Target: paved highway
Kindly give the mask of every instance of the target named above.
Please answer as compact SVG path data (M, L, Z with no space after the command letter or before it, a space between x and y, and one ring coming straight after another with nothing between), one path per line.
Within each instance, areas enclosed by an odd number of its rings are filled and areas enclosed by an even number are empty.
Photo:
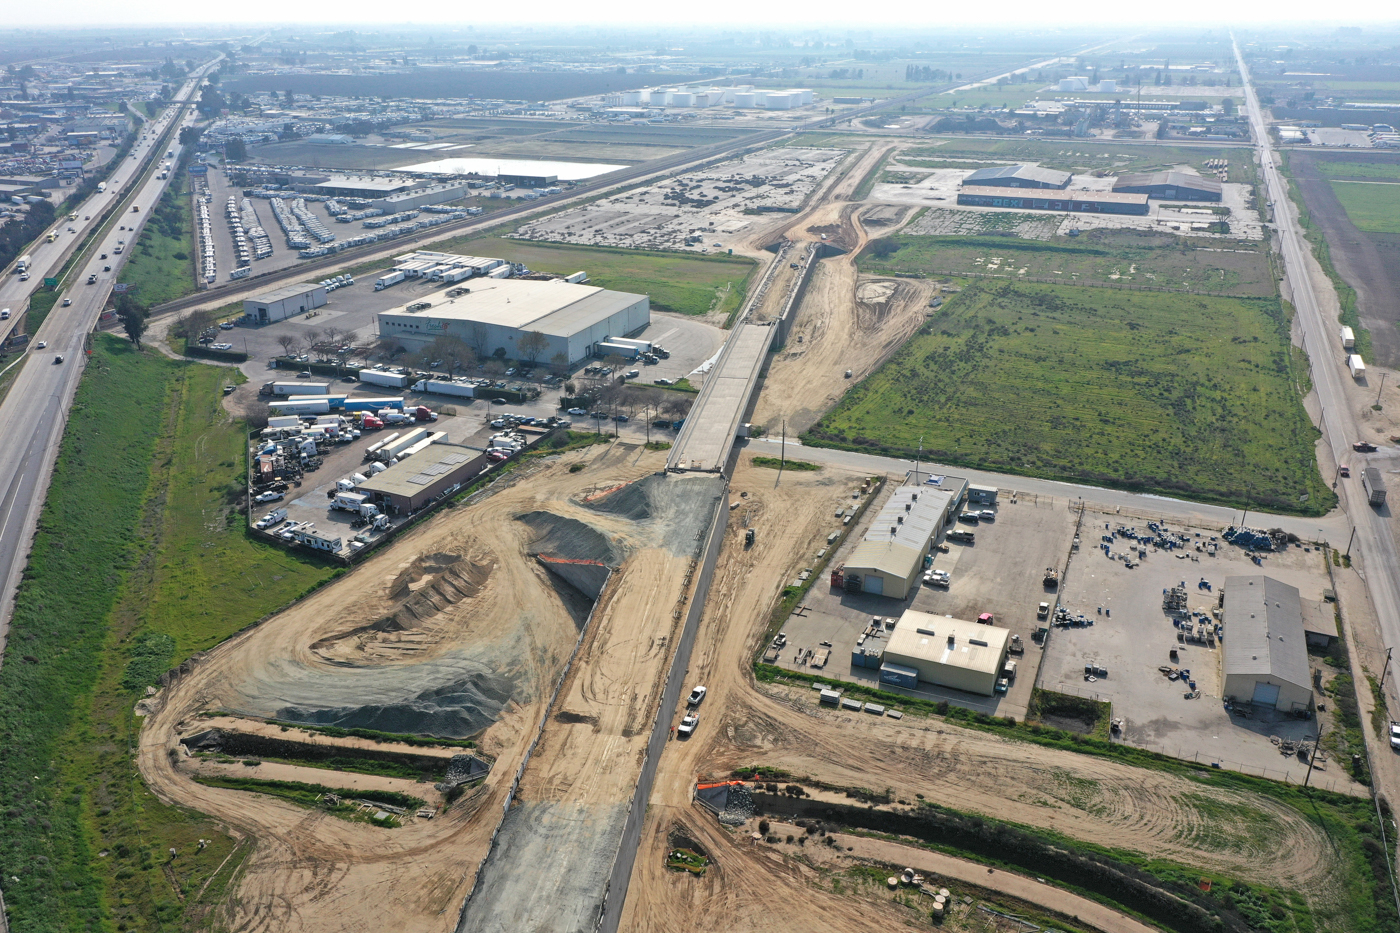
M1331 281L1314 282L1307 261L1310 249L1289 206L1287 192L1250 75L1237 42L1234 51L1242 78L1250 120L1257 143L1268 200L1274 207L1274 219L1285 264L1285 273L1311 363L1311 372L1321 408L1321 430L1336 463L1350 463L1354 477L1340 482L1338 492L1357 533L1353 554L1359 550L1358 572L1366 582L1385 645L1400 647L1400 597L1396 596L1400 567L1390 526L1390 505L1377 510L1369 505L1359 483L1360 468L1390 457L1389 451L1366 456L1351 452L1351 443L1360 437L1347 396L1339 342L1337 331L1340 323L1322 311L1314 289L1332 289ZM1391 680L1392 698L1400 696Z
M104 193L95 194L78 209L79 220L58 225L63 234L55 244L40 241L31 251L31 280L23 283L11 272L0 285L0 305L18 308L37 282L46 276L56 276L78 239L99 226L106 210L114 209L111 223L100 233L85 261L69 270L61 297L72 300L71 306L56 305L31 339L24 362L0 409L0 435L8 439L0 448L0 664L3 657L16 588L27 559L32 537L66 422L67 412L85 362L85 341L97 321L129 251L112 252L120 239L132 246L169 180L161 181L158 171L140 175L171 148L179 159L178 127L165 139L173 121L185 126L190 119L181 103L190 101L210 63L182 87L161 118L148 125L146 136L111 174ZM135 191L123 191L130 182L136 185Z

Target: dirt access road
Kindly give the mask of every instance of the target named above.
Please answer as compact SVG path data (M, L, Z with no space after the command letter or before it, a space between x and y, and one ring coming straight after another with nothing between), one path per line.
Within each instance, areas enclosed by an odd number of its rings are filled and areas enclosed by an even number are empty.
M451 929L501 815L507 792L575 644L590 603L559 584L530 556L538 550L580 557L591 551L621 563L639 534L635 520L590 509L580 500L591 493L624 485L655 471L661 454L638 458L638 448L615 443L528 465L500 479L489 495L467 508L449 509L397 541L396 545L278 616L224 643L197 660L192 670L152 699L138 759L143 776L160 799L209 813L258 841L218 922L242 931L340 931L351 927L436 932ZM395 829L352 823L263 796L196 784L179 767L178 737L207 728L199 712L213 709L409 732L462 733L484 727L478 743L497 762L485 784L436 818ZM336 785L338 772L319 770L323 784Z
M795 867L774 868L768 855L750 848L745 830L726 830L690 803L694 780L728 775L737 765L767 765L846 787L890 787L896 799L914 800L917 793L956 809L1048 829L1104 845L1225 871L1244 878L1327 897L1338 873L1329 842L1300 813L1259 795L1202 788L1179 776L1002 738L911 715L900 721L820 709L808 688L755 685L750 670L753 652L765 637L767 614L780 590L822 545L833 500L860 478L828 467L817 473L783 474L752 466L744 453L731 488L731 499L746 491L758 540L746 551L739 521L730 525L692 660L691 680L709 686L700 730L692 741L672 743L661 760L621 927L628 930L739 929L758 924L792 931L833 928L831 917L847 917ZM669 836L675 826L684 827L705 845L717 866L698 885L663 867ZM877 929L881 918L872 916L835 922L845 929Z
M771 434L777 432L785 418L790 433L799 433L817 421L849 388L872 371L911 336L924 319L933 286L918 280L860 278L854 261L870 237L861 218L869 208L850 199L863 178L898 144L879 142L865 152L854 167L825 192L824 199L788 228L785 236L799 243L826 242L847 252L818 262L786 346L776 354L764 379L753 419ZM887 209L876 208L880 227L888 227Z

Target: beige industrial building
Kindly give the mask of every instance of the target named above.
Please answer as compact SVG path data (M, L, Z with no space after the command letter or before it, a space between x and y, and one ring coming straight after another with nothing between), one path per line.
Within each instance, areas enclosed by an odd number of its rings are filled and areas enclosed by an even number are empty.
M308 283L296 283L244 300L244 318L247 323L257 325L276 323L307 311L324 306L327 302L327 292L323 285Z
M917 670L917 681L988 696L993 695L1006 658L1010 633L1008 629L912 610L903 613L890 636L883 655L884 666ZM887 680L882 670L882 680Z
M907 598L923 567L924 559L944 522L952 503L960 499L962 490L934 489L927 486L904 486L896 489L869 527L863 539L845 559L843 574L847 580L858 578L861 592L898 599Z
M1268 706L1284 712L1309 708L1312 701L1306 638L1299 590L1265 575L1229 576L1224 582L1224 674L1223 695L1237 702Z

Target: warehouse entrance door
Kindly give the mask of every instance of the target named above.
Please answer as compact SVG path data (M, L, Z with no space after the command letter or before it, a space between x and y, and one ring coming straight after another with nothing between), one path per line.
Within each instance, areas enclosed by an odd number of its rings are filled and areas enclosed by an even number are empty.
M877 595L883 595L883 586L884 582L883 577L876 574L867 574L864 579L864 592Z
M1261 682L1256 684L1251 702L1257 705L1273 707L1277 704L1280 691L1280 686Z

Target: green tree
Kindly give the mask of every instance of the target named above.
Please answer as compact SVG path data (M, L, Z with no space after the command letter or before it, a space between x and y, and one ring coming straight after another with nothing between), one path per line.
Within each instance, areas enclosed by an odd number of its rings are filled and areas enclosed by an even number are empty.
M121 294L116 301L116 312L124 331L133 344L139 348L147 326L147 313L127 294Z
M542 333L537 331L531 331L521 337L517 344L517 349L522 359L532 364L536 362L544 351L548 349L549 342L547 337Z
M247 160L247 148L245 140L241 137L234 137L225 142L225 157L228 162L241 162Z

